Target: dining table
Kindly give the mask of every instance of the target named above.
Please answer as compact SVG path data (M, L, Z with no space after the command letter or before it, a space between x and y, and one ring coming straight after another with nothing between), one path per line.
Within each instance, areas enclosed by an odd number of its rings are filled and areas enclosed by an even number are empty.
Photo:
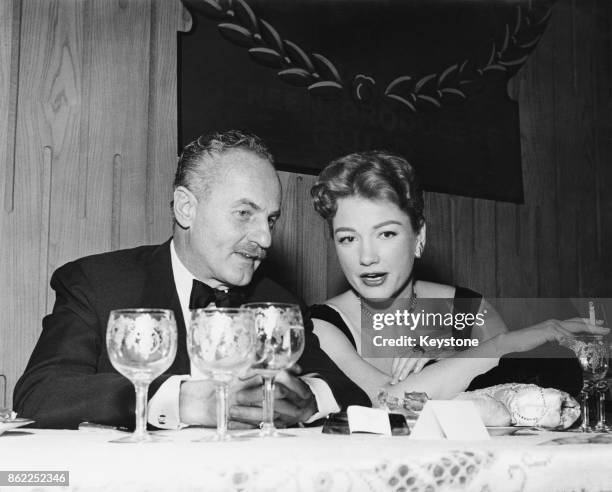
M205 436L213 436L214 430L194 427L157 433L168 438L165 442L130 444L108 442L123 435L123 431L95 427L79 430L60 430L24 428L9 430L0 435L0 491L18 490L23 491L61 490L80 491L216 491L388 491L401 492L460 490L491 491L612 491L612 434L586 434L523 429L512 435L493 436L489 440L467 441L413 439L409 436L384 436L372 434L335 435L322 433L322 427L288 429L293 437L239 439L228 442L193 442Z

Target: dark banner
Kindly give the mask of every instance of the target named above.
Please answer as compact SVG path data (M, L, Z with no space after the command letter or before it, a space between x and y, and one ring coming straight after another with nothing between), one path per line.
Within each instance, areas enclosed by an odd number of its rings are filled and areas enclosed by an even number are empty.
M416 166L427 190L521 203L523 196L518 105L507 96L507 84L540 40L551 12L549 0L532 1L326 0L183 0L193 17L193 30L179 36L179 142L181 147L203 133L223 129L238 128L256 133L268 142L282 170L316 174L335 157L360 150L385 149L402 154Z

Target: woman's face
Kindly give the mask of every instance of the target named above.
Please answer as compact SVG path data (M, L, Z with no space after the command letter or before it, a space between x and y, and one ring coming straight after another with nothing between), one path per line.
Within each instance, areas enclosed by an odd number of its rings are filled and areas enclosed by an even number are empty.
M357 196L338 199L336 214L332 221L333 235L337 254L343 271L349 283L364 298L388 298L397 293L411 275L415 256L419 243L425 239L425 227L422 227L420 234L414 233L409 216L393 203L385 200L372 200Z

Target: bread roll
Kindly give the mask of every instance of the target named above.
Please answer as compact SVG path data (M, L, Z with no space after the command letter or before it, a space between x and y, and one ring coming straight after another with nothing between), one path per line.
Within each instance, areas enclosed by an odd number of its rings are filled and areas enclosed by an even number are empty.
M473 401L482 419L485 426L507 426L511 425L511 415L504 405L490 396L482 394L472 394L476 392L464 392L466 393L461 393L454 398L457 400L466 400Z
M462 395L472 395L466 399L473 399L479 397L490 397L504 405L510 415L512 425L525 426L535 426L553 429L565 429L571 426L580 416L580 409L578 404L568 393L552 388L542 388L536 385L530 384L507 383L461 394Z

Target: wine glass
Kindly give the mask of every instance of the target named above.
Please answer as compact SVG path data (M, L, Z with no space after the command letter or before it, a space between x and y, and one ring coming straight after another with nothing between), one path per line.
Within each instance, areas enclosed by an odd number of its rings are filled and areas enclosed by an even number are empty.
M608 389L608 382L605 375L593 385L597 396L597 422L594 428L595 432L607 433L612 429L606 425L605 408L605 400ZM605 307L602 301L593 300L588 302L589 310L589 316L592 322L594 321L599 322L604 326L608 326ZM604 337L604 342L606 351L606 361L609 362L609 340Z
M177 329L173 311L166 309L121 309L110 311L106 336L106 341L109 358L114 368L134 384L136 395L136 427L134 433L126 437L110 442L121 443L134 443L163 441L167 440L146 431L147 415L147 396L149 384L170 367L176 355L177 345Z
M248 303L242 306L251 310L255 316L256 339L255 360L251 367L254 371L262 376L264 383L264 391L263 410L264 420L261 425L261 430L256 434L260 437L288 437L292 435L278 432L274 425L274 379L281 370L290 368L300 357L304 349L305 339L304 326L300 308L297 304L277 303Z
M200 370L209 376L215 384L216 397L217 431L216 435L211 438L206 437L198 440L203 442L214 441L227 441L233 438L227 433L228 417L228 393L229 385L239 372L249 367L253 360L255 341L254 316L251 311L239 308L212 308L195 309L191 311L191 321L187 335L187 348L192 363Z
M583 379L583 384L581 392L581 406L582 422L577 431L582 432L594 432L589 423L589 411L588 400L589 394L592 388L605 378L608 368L608 360L609 352L608 343L603 335L587 334L579 334L574 337L565 340L563 344L574 351L582 369Z

